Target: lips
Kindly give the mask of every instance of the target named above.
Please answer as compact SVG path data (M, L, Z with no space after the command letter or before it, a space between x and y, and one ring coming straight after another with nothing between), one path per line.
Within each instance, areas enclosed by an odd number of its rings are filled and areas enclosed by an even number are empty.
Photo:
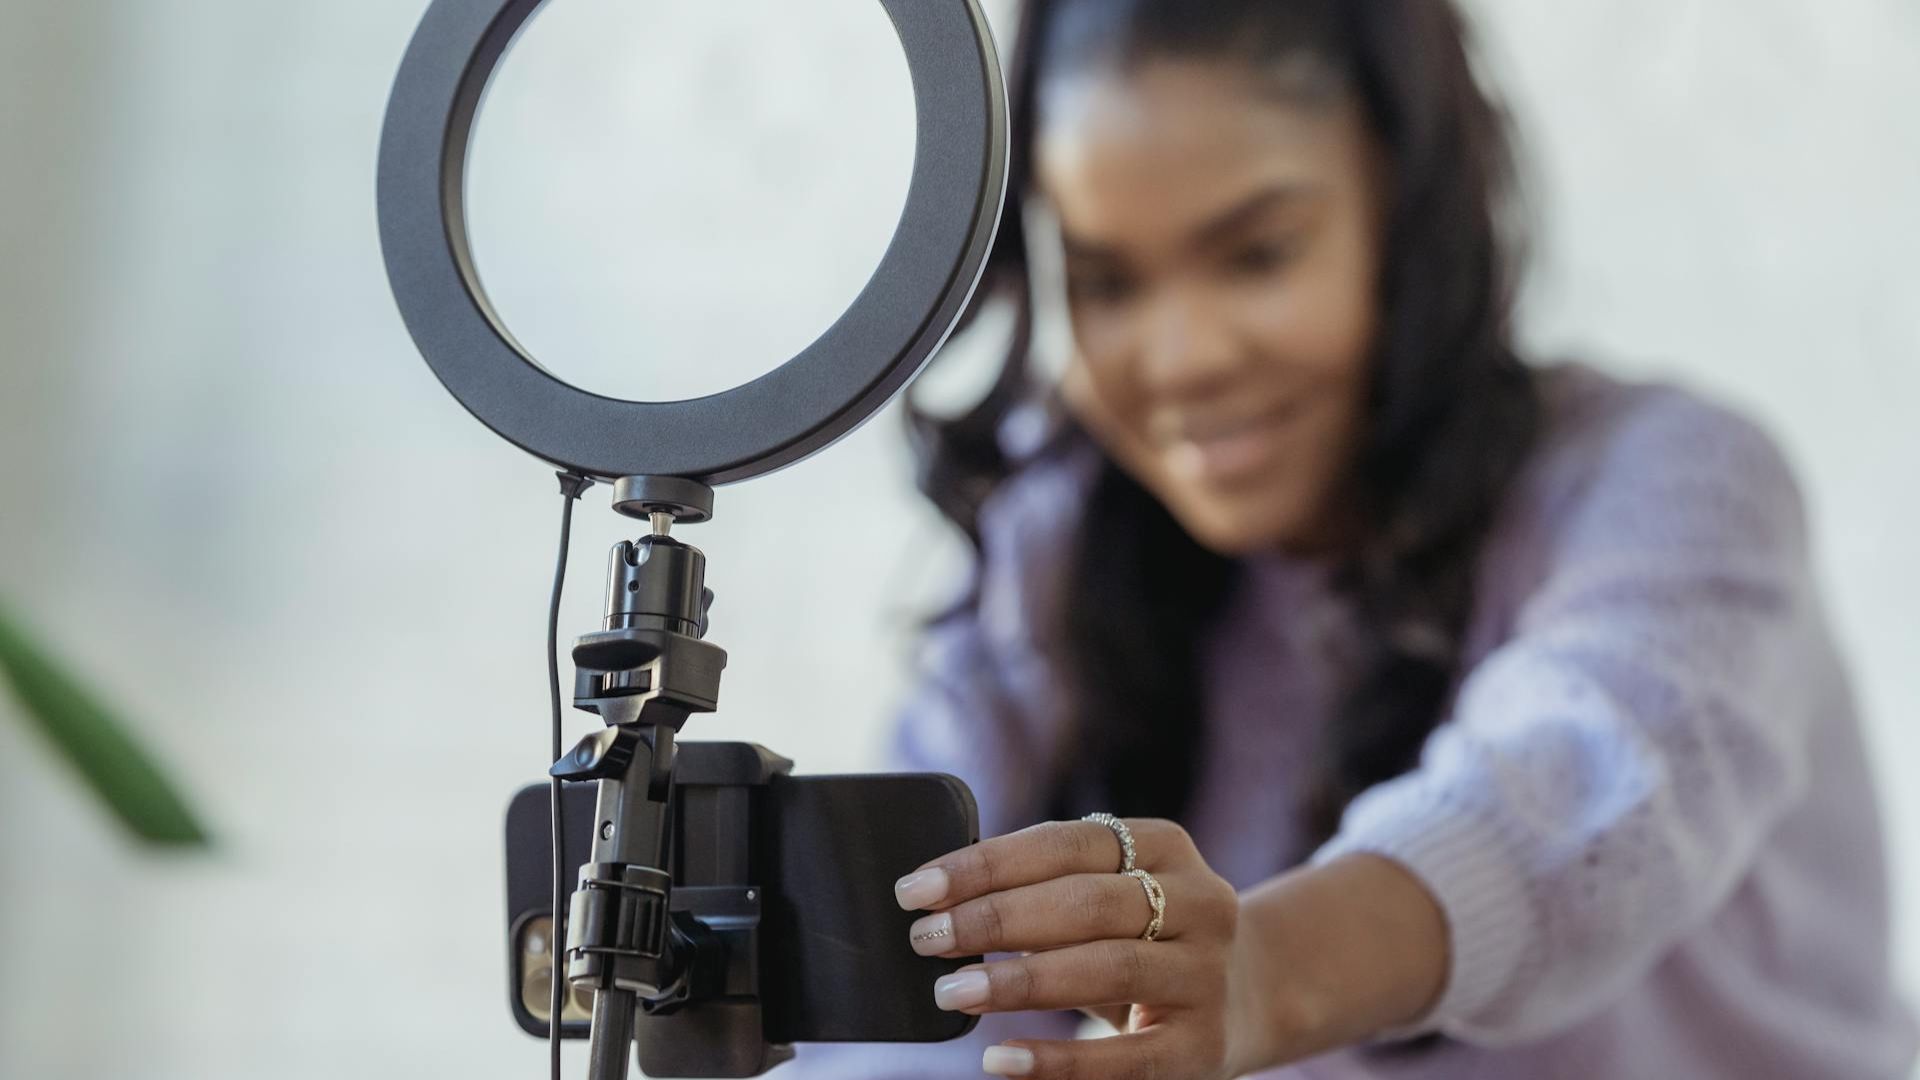
M1164 440L1171 468L1177 473L1192 480L1214 483L1256 476L1275 462L1283 429L1297 410L1290 405L1242 418L1208 418L1201 422L1182 422L1172 426L1177 433Z

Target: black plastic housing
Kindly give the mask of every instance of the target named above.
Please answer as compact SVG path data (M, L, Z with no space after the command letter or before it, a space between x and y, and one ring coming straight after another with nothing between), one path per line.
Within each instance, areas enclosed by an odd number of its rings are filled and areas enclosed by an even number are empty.
M751 942L750 955L733 955L693 986L694 999L639 1021L640 1066L650 1076L752 1076L787 1060L786 1045L807 1042L937 1042L965 1035L976 1020L934 1007L931 990L935 980L973 961L919 957L908 945L909 928L917 914L901 911L893 899L893 882L926 861L977 841L977 812L970 793L959 779L939 774L792 777L787 761L751 744L685 743L679 746L671 813L669 863L676 920L696 932L709 928L733 942ZM549 914L550 834L546 784L535 784L515 795L505 822L510 1005L521 1029L544 1039L548 1026L528 1012L519 994L519 932L528 921ZM565 789L565 860L571 877L587 859L596 823L594 783L574 783ZM566 1023L563 1037L586 1038L586 1023Z

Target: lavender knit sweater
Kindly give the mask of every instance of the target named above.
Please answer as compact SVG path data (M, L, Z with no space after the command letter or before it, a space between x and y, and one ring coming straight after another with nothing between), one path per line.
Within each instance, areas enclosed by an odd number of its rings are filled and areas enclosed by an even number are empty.
M1389 1044L1351 1049L1265 1075L1290 1080L1381 1078L1807 1078L1861 1080L1906 1077L1915 1059L1915 1026L1890 987L1883 846L1853 702L1811 579L1802 506L1787 467L1764 435L1735 416L1674 389L1621 384L1578 366L1545 370L1548 428L1484 553L1466 679L1415 771L1364 794L1316 859L1369 851L1399 860L1430 887L1449 919L1453 965L1442 1000L1415 1029L1446 1037L1415 1052ZM981 610L929 636L924 679L899 719L894 765L956 773L976 790L986 836L1032 824L1040 812L1039 780L1060 753L1061 691L1041 661L1043 612L1060 602L1061 567L1091 458L1028 471L1000 492L986 510ZM1198 796L1185 822L1215 870L1242 888L1282 871L1300 842L1292 812L1314 734L1329 712L1347 617L1315 566L1265 557L1249 561L1244 585L1202 653L1208 689ZM968 1040L931 1047L807 1047L781 1074L792 1080L954 1080L980 1076L980 1050L1005 1038L1070 1036L1071 1015L989 1016Z

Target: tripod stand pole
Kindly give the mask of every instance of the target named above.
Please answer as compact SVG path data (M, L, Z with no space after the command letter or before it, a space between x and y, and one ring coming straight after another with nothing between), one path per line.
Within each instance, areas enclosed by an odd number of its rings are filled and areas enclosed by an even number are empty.
M589 1057L588 1080L627 1080L634 1033L634 1015L639 1003L632 992L618 989L603 989L596 993L593 1013Z

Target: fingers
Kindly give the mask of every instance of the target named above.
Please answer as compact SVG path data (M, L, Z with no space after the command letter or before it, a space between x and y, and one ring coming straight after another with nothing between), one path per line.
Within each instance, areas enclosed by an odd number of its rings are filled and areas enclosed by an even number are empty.
M896 884L897 899L906 910L944 910L973 898L1076 874L1113 874L1122 866L1121 845L1111 828L1090 822L1050 822L977 844L930 862ZM1128 820L1135 839L1137 865L1157 873L1165 869L1178 869L1199 857L1185 831L1171 821Z
M988 1049L983 1056L983 1069L990 1075L1027 1078L1031 1080L1166 1080L1171 1077L1218 1076L1224 1055L1206 1039L1170 1026L1100 1039L1073 1041L1020 1041Z
M1095 1008L1139 1003L1160 1007L1204 1007L1223 1001L1226 987L1218 967L1201 962L1207 957L1195 951L1136 941L1102 941L966 968L935 983L935 1002L940 1008L972 1015L992 1013Z
M1141 877L1121 875L1122 846L1113 829L1095 822L1049 823L969 847L928 863L895 887L902 908L932 912L912 925L913 948L922 955L1027 954L987 964L976 964L940 979L934 989L938 1007L968 1015L1080 1009L1134 1029L1118 1036L1082 1042L1016 1042L990 1049L982 1064L989 1074L1056 1080L1152 1080L1225 1076L1232 943L1239 915L1239 898L1232 885L1209 870L1185 831L1169 821L1129 821ZM1139 939L1159 907L1169 919L1153 943Z
M1078 874L987 895L920 919L911 926L910 937L914 950L924 956L973 956L991 953L1049 950L1101 939L1132 939L1140 937L1154 915L1143 884L1131 877L1114 874ZM1158 941L1171 941L1180 935L1171 920L1161 931ZM1167 900L1168 911L1181 911L1178 900ZM1177 885L1162 884L1171 893Z

